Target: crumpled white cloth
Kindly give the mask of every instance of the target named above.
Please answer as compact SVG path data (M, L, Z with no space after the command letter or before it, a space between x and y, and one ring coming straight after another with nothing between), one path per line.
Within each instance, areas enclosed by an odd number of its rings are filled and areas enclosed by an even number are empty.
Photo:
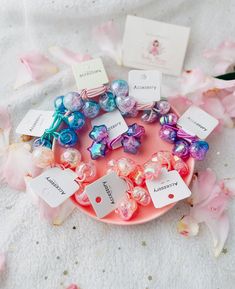
M234 222L235 204L230 205L231 228L228 241L226 245L227 251L217 259L212 256L211 235L203 225L199 236L188 240L176 233L176 221L189 210L183 203L179 203L170 212L156 220L144 225L126 227L107 225L93 220L76 210L63 226L53 227L40 220L37 209L33 207L25 194L14 191L3 185L0 188L0 251L7 252L7 269L0 279L0 289L56 289L65 288L71 283L76 283L83 289L167 289L196 289L200 288L217 289L233 289L235 280L235 241ZM2 0L0 10L0 104L8 104L13 124L12 139L18 139L14 132L16 126L28 109L33 108L51 109L53 97L76 87L69 67L60 64L60 73L42 83L22 88L16 92L12 90L16 74L18 54L37 48L48 56L48 47L58 45L80 52L87 52L93 55L98 53L96 44L90 37L90 30L95 25L111 19L123 30L126 13L181 25L191 26L191 35L184 68L188 69L198 66L210 73L212 67L201 57L203 49L216 46L223 40L234 36L235 24L234 20L235 8L234 1L157 0L150 1L130 0L82 0L30 1ZM197 168L212 167L220 177L234 177L235 158L234 151L235 130L226 130L218 137L209 137L211 148L207 158L204 162L198 163ZM117 67L110 59L104 59L108 73L116 78L127 77L128 68ZM164 84L176 82L174 77L164 77Z

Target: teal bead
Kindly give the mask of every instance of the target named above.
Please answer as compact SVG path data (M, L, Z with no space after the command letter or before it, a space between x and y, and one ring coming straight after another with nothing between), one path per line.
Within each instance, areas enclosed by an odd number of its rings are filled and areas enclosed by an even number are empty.
M63 102L64 98L64 96L59 96L55 98L54 103L55 110L58 111L62 112L66 111L66 109Z
M116 80L112 81L112 82L110 86L111 91L113 92L115 96L127 96L129 92L129 87L128 83L125 80L120 79Z
M77 111L72 113L68 116L67 117L67 122L70 128L76 131L80 130L85 124L85 116L80 112Z
M74 130L68 128L60 131L59 134L58 141L61 146L66 147L71 147L75 145L76 145L77 141L78 141L78 137Z
M117 106L116 105L115 97L111 91L107 91L106 93L100 96L99 103L101 107L104 111L110 112L116 109Z

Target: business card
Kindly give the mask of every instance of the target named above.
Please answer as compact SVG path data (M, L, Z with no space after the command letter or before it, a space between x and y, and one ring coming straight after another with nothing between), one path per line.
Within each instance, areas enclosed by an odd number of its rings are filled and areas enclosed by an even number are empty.
M129 15L128 14L126 21L123 43L123 62L124 66L147 70L156 69L165 74L174 75L178 75L181 73L189 38L190 31L189 27L180 26L152 20Z

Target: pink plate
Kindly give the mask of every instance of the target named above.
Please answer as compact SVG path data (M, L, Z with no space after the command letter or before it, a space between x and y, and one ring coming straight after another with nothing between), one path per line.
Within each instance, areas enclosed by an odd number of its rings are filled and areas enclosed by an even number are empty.
M135 123L135 122L144 126L146 133L142 140L142 144L139 152L135 155L124 153L122 148L119 148L111 152L108 152L104 158L94 161L97 167L97 178L99 178L105 174L107 169L106 165L109 160L113 159L117 159L125 156L130 158L136 161L140 165L147 161L151 156L154 153L161 150L165 150L172 151L172 145L165 142L160 139L159 135L160 123L148 124L142 123L139 117L137 118L126 118L127 125ZM114 224L119 225L132 225L145 223L154 219L162 215L172 208L176 205L174 204L169 205L160 209L155 208L152 203L146 207L139 206L138 211L132 219L128 221L124 221L120 219L118 215L114 212L110 213L107 217L101 219L97 218L93 209L91 206L85 207L78 204L73 195L71 198L76 204L79 209L86 214L93 218L98 220L102 222ZM91 145L91 140L88 135L91 129L90 121L87 121L86 128L79 132L79 143L76 148L81 152L82 156L82 160L86 162L90 160L90 155L86 148ZM194 159L190 158L186 161L190 169L190 173L184 180L187 185L189 185L193 174L194 166ZM54 146L55 156L56 160L59 161L59 157L63 148L59 146L57 141Z

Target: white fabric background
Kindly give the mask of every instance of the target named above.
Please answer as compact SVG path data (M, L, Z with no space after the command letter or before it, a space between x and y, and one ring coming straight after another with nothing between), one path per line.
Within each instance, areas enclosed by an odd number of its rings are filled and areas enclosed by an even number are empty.
M201 226L200 233L197 237L187 240L176 233L176 222L189 209L181 202L175 208L160 218L147 224L130 227L111 226L94 221L76 210L62 227L51 227L39 219L37 209L33 207L25 194L11 190L5 186L0 186L0 251L7 251L7 271L0 278L0 289L57 289L64 288L71 283L76 283L83 289L189 289L233 289L235 280L235 237L234 222L235 204L231 204L229 211L231 219L231 229L226 247L228 252L215 259L212 255L212 242L210 234L205 226ZM62 65L59 73L43 83L23 88L16 92L12 88L16 73L17 56L23 52L37 48L45 53L50 45L57 45L81 52L97 53L97 46L90 38L90 31L93 25L112 19L123 29L125 14L132 14L171 23L191 26L191 36L184 67L188 69L198 66L210 73L211 67L201 56L203 49L216 46L225 39L235 39L235 26L234 22L235 8L235 1L203 0L196 1L190 0L161 0L149 1L131 0L127 1L121 0L79 0L31 1L1 0L0 13L0 103L9 105L14 128L29 108L52 108L52 98L75 87L74 81L69 69ZM201 168L212 167L220 177L235 177L234 130L226 130L218 137L210 137L211 148L207 159L197 166ZM128 69L117 67L112 61L105 59L108 74L118 77L126 77ZM164 83L175 82L174 77L164 77ZM12 139L18 139L13 132Z

